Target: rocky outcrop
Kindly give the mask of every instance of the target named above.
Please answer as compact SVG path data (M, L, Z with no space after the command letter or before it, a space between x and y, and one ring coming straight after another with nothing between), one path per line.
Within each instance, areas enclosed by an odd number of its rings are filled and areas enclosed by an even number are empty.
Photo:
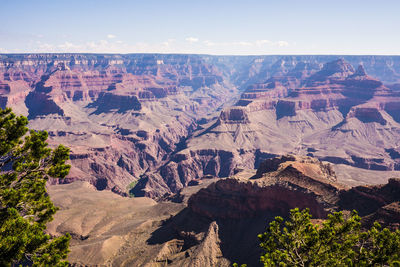
M355 187L347 191L341 192L339 204L341 209L352 210L357 210L361 216L365 216L373 213L378 211L379 209L392 203L400 201L400 178L391 178L388 183L384 185L374 186L361 186Z
M93 113L95 114L108 113L113 110L117 110L118 113L122 113L131 110L138 111L141 109L141 105L139 101L136 96L131 96L117 95L109 93L100 93L96 101L89 104L88 107L97 109Z
M353 117L358 119L359 120L364 123L376 122L382 125L386 125L387 122L383 117L379 109L370 107L371 108L365 107L356 107L351 109L347 116L349 118Z
M189 198L187 207L164 223L160 228L153 232L152 237L148 240L152 244L156 239L158 244L164 244L161 250L163 262L168 262L173 266L201 266L205 264L209 266L229 266L234 262L245 263L257 266L260 253L257 235L265 230L266 225L277 216L287 217L291 208L309 208L314 219L324 220L328 212L343 211L346 215L353 209L357 209L362 217L363 226L368 226L376 220L385 225L397 230L400 224L399 205L398 179L391 179L388 184L377 186L362 186L351 188L339 184L330 164L321 162L314 158L287 155L270 159L261 163L256 173L243 171L228 178L218 179L207 186L199 186Z
M154 172L143 175L134 188L130 192L137 196L145 196L158 199L166 194L176 193L181 189L189 185L190 182L205 178L208 176L215 177L226 177L232 174L235 164L235 156L232 152L213 149L208 150L190 151L185 150L172 156L170 161L163 165L157 170Z
M285 213L290 209L295 207L304 208L308 207L313 215L318 218L323 218L329 210L335 207L339 190L343 188L343 186L336 184L336 178L334 172L329 166L311 158L297 158L293 156L283 156L283 157L267 160L260 165L256 175L251 179L226 178L216 182L205 189L201 189L198 193L194 195L189 199L188 206L194 212L210 218L232 218L241 219L251 217L255 217L259 214L266 213Z
M269 99L270 102L273 99L280 99L275 101L276 105L269 105L269 109L276 109L277 117L279 119L286 116L296 116L296 110L301 110L310 109L314 111L326 111L330 109L348 110L352 107L362 103L371 98L378 93L387 92L388 89L379 81L367 75L362 65L355 71L349 63L342 59L326 63L322 69L311 75L302 75L288 76L292 74L288 73L287 76L270 78L265 84L255 84L248 87L245 93L242 94L241 99L238 103L239 106L247 106L255 99ZM292 83L286 79L290 77L294 79Z
M361 78L367 76L366 72L363 66L364 65L359 65L356 71L351 75L350 74L350 78Z
M320 71L312 75L307 82L307 84L313 84L317 83L324 82L329 79L337 79L339 80L347 77L353 74L354 73L354 69L352 65L347 62L342 58L326 63Z
M400 228L400 203L398 200L397 202L393 202L387 205L383 206L376 210L373 214L365 216L363 219L363 223L368 226L372 226L374 222L377 222L386 227L390 227L393 231Z
M25 100L25 104L29 111L28 119L33 119L39 116L54 114L56 114L62 116L64 115L64 110L53 100L47 95L43 93L39 92L32 92L27 95L27 96Z
M269 98L279 98L286 97L288 93L288 88L286 87L278 81L275 81L280 79L276 78L272 79L272 78L263 83L250 85L246 90L241 96L241 99L248 99Z
M229 178L221 179L208 179L201 183L182 189L176 194L165 198L157 203L147 198L123 198L109 192L98 192L85 183L77 183L66 185L49 186L50 197L60 209L47 228L50 234L56 235L68 232L72 234L71 251L69 258L70 264L95 265L107 264L137 266L158 266L166 264L170 266L231 266L233 262L257 266L261 252L257 236L264 231L269 222L276 216L287 218L291 208L309 208L316 222L321 223L329 212L342 210L346 215L353 209L357 209L362 217L362 225L369 226L376 220L383 225L398 229L400 224L399 207L400 179L391 179L388 184L376 186L361 186L349 188L338 183L331 165L310 157L288 155L269 159L260 164L258 170L242 170Z
M235 108L230 108L226 110L221 112L221 114L219 118L219 123L223 122L224 123L248 123L249 121L247 113L246 108L234 107Z
M286 155L265 160L261 162L257 170L255 178L260 178L266 173L275 172L279 170L283 166L287 165L287 161L293 165L293 161L299 164L299 169L305 172L310 172L310 175L314 177L319 176L332 182L334 182L337 180L336 175L330 164L326 164L319 161L315 159L309 157L303 158L292 155L288 154L290 155Z

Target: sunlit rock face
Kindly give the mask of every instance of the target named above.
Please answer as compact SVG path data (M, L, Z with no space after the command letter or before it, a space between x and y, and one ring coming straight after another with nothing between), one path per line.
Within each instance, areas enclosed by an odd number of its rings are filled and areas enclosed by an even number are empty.
M0 107L13 107L16 113L28 116L31 128L48 131L51 145L62 143L70 147L72 170L65 182L85 179L101 190L107 189L125 195L131 193L156 197L176 192L193 181L208 175L223 177L233 174L235 169L257 167L264 159L287 153L310 155L333 162L374 170L400 170L400 159L393 151L400 150L398 142L400 115L399 93L396 86L399 80L400 57L357 56L234 56L134 54L128 55L58 54L4 55L0 56Z
M136 181L142 174L159 166L195 128L197 119L209 116L218 108L226 103L236 92L236 87L228 84L220 70L199 56L173 55L97 55L75 54L37 54L33 55L0 55L0 103L3 108L7 106L12 107L16 113L28 116L31 128L49 131L51 144L63 143L71 148L72 171L64 183L80 179L88 180L100 190L107 189L126 195L129 184Z

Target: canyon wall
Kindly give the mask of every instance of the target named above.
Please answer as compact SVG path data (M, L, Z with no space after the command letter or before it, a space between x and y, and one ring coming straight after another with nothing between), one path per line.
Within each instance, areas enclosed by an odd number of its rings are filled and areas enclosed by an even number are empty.
M218 117L199 128L186 141L187 147L179 152L168 162L142 180L133 191L137 194L155 197L159 197L169 190L159 190L171 184L170 191L175 192L185 186L193 179L201 179L206 175L222 177L234 174L235 169L248 168L256 168L261 160L286 153L290 153L313 156L337 164L344 164L365 169L387 171L398 171L400 161L396 154L399 149L400 126L398 118L400 98L400 94L386 86L379 80L368 75L363 64L355 68L348 62L342 58L324 64L320 69L313 69L311 64L298 63L292 70L248 86L236 103L223 109ZM150 190L150 184L157 185L158 190ZM372 180L368 183L376 183Z
M291 208L309 208L312 215L312 222L320 224L331 211L343 211L346 217L353 209L358 210L363 226L369 227L373 221L378 220L383 226L398 230L400 219L400 179L390 179L388 183L374 186L359 186L351 188L340 183L330 163L321 162L313 157L286 155L262 161L258 170L241 170L229 178L201 180L158 202L145 197L141 198L124 198L111 193L97 191L87 183L78 182L67 185L55 185L49 187L50 197L60 209L48 227L48 231L55 236L69 231L72 237L68 261L73 265L86 266L108 264L122 266L218 266L231 266L234 262L257 266L261 252L257 236L265 231L268 224L276 215L287 219Z
M335 163L342 163L372 170L400 170L400 163L398 138L400 117L399 93L396 86L400 81L400 57L382 56L229 56L142 54L113 55L89 54L0 54L0 106L11 107L16 113L28 116L32 129L49 131L51 145L62 143L71 148L71 173L63 182L87 180L100 190L107 189L123 195L131 194L158 197L178 191L190 183L208 177L226 177L243 168L254 168L264 159L290 152L311 155Z

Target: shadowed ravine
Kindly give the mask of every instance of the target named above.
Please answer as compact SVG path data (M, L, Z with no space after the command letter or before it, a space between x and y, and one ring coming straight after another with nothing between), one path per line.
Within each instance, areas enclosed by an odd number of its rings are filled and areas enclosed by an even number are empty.
M84 180L94 185L99 190L110 190L124 196L131 194L157 199L167 194L174 193L205 176L226 177L243 168L255 168L264 159L288 153L311 156L337 164L336 169L346 177L357 171L347 166L365 169L363 178L346 178L348 184L382 183L400 169L400 161L396 154L400 150L398 141L400 132L398 116L400 112L400 92L396 90L399 79L400 56L222 56L149 54L108 55L94 54L35 54L15 55L1 54L0 59L0 96L3 107L10 106L15 112L30 117L30 128L49 131L50 144L63 143L71 148L71 173L63 183ZM378 179L373 171L382 171Z

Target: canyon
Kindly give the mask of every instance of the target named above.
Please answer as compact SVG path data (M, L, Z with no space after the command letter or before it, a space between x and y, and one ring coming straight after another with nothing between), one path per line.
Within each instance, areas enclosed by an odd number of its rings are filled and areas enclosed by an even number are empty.
M342 58L324 64L320 70L312 72L303 64L282 76L274 76L261 83L252 84L244 91L234 105L224 108L217 118L198 128L187 141L187 147L174 155L171 160L154 172L146 174L133 190L134 194L156 197L169 191L160 189L168 186L170 191L174 192L187 184L187 176L199 179L203 176L225 177L234 174L235 169L250 168L257 168L260 162L264 159L288 153L312 156L333 163L371 170L396 171L400 169L397 156L400 127L398 117L400 110L399 93L386 87L382 82L368 75L361 64L356 70ZM371 178L367 183L378 183ZM156 183L158 190L152 190Z
M1 54L0 59L0 106L10 107L18 114L28 116L32 129L49 131L49 145L61 143L71 148L71 172L67 178L55 183L68 183L78 180L87 181L99 190L110 190L121 195L147 196L156 199L166 194L173 194L189 184L207 176L226 177L243 168L256 168L265 159L288 153L313 156L336 164L336 171L344 177L359 168L366 174L365 178L349 181L351 185L370 183L381 183L400 169L399 144L399 111L400 57L392 56L233 56L138 54L117 55L103 54ZM386 171L379 174L377 179L374 171Z
M72 234L71 251L68 259L73 266L222 266L232 266L233 262L246 263L250 266L258 266L260 251L257 235L265 231L268 222L276 216L287 217L291 208L310 208L314 224L322 221L328 213L341 210L345 215L354 209L359 210L363 225L368 226L377 219L383 226L398 229L400 222L400 179L393 178L383 185L352 187L339 183L331 164L306 156L285 155L263 161L258 169L247 169L227 178L210 178L184 188L158 202L146 197L125 198L108 191L99 191L87 182L80 181L65 185L56 185L49 187L49 192L55 204L60 207L54 219L48 226L49 234L58 235L68 232Z
M72 266L230 266L234 262L257 266L260 253L257 236L276 215L287 217L290 208L309 208L315 222L325 219L329 212L358 210L365 227L376 221L389 228L399 229L400 220L400 154L400 56L224 56L169 54L0 54L0 108L11 107L14 112L28 117L30 129L45 130L49 133L48 144L53 147L61 143L70 148L71 171L65 179L50 179L47 186L50 197L60 209L46 230L51 236L71 233L71 252L68 259Z

